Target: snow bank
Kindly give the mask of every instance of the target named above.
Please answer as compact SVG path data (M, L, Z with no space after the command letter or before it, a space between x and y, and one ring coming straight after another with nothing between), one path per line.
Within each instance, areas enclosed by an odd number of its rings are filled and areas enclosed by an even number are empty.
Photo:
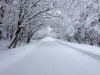
M73 43L67 42L60 40L58 41L60 42L73 47L78 49L92 53L100 56L100 48L95 46L93 46L82 44Z
M10 43L9 41L1 40L0 43L0 52L3 51L7 50L7 48Z

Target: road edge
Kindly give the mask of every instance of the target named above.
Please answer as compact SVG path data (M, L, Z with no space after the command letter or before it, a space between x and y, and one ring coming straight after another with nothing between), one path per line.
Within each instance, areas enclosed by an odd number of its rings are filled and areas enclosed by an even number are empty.
M92 57L98 60L100 60L100 56L87 51L85 51L81 49L76 48L72 46L61 42L62 41L56 40L57 42L63 45L73 49L84 54Z

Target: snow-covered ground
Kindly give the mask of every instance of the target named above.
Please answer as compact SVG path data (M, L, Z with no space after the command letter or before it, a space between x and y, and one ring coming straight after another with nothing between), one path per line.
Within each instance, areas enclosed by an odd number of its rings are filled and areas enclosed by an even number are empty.
M5 51L1 51L0 54L0 72L2 71L8 67L12 64L14 63L26 55L32 50L33 50L33 49L37 44L36 43L32 43L30 44L16 48L17 49L10 49ZM2 74L0 74L0 75L1 75Z
M5 59L7 57L14 55L18 55L19 57L19 54L24 53L26 52L24 51L30 51L26 49L30 49L31 50L35 45L34 44L36 43L30 43L30 44L22 46L15 48L4 50L3 49L0 53L0 60Z
M79 44L75 43L67 42L60 40L59 41L59 42L64 43L64 44L75 48L78 49L92 53L100 56L100 47L88 45L83 44Z
M9 47L10 42L9 41L1 40L0 41L0 52L3 51L7 50L8 45Z
M0 75L100 75L100 61L89 56L85 55L84 55L80 52L77 51L72 48L66 46L62 44L61 44L54 39L50 37L46 37L46 38L34 43L31 43L27 45L19 47L15 49L12 49L0 52ZM72 43L67 43L68 44L72 46L74 46L74 44ZM81 45L78 45L74 47L78 47ZM62 41L62 43L66 43L66 42ZM83 47L88 47L86 46L85 46ZM87 48L92 48L90 47L89 47Z
M57 40L51 37L47 36L47 37L41 40L42 41L54 41Z

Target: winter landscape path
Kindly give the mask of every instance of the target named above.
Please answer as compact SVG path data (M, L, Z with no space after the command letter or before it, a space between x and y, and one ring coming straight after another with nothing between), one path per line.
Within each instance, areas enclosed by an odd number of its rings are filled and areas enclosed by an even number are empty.
M0 75L100 75L100 61L91 57L87 55L82 54L82 53L75 50L69 47L67 47L55 41L56 40L49 41L41 40L43 41L39 41L36 46L32 49L26 54L22 57L20 55L20 58L11 64L7 65L9 66L7 67L2 70L1 68L4 68L2 67L0 67L1 72L0 70ZM11 61L9 61L4 60L6 61L5 64L5 65ZM2 64L0 64L0 66L4 65ZM12 56L8 57L10 59L11 57Z

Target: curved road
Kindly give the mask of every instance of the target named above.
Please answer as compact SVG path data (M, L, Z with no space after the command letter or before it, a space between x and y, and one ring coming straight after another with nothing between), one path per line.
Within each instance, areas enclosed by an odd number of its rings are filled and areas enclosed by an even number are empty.
M39 41L37 45L24 56L19 59L15 62L10 65L7 68L0 72L0 75L100 75L100 61L93 58L89 56L82 54L82 53L75 50L71 48L65 46L55 41Z

